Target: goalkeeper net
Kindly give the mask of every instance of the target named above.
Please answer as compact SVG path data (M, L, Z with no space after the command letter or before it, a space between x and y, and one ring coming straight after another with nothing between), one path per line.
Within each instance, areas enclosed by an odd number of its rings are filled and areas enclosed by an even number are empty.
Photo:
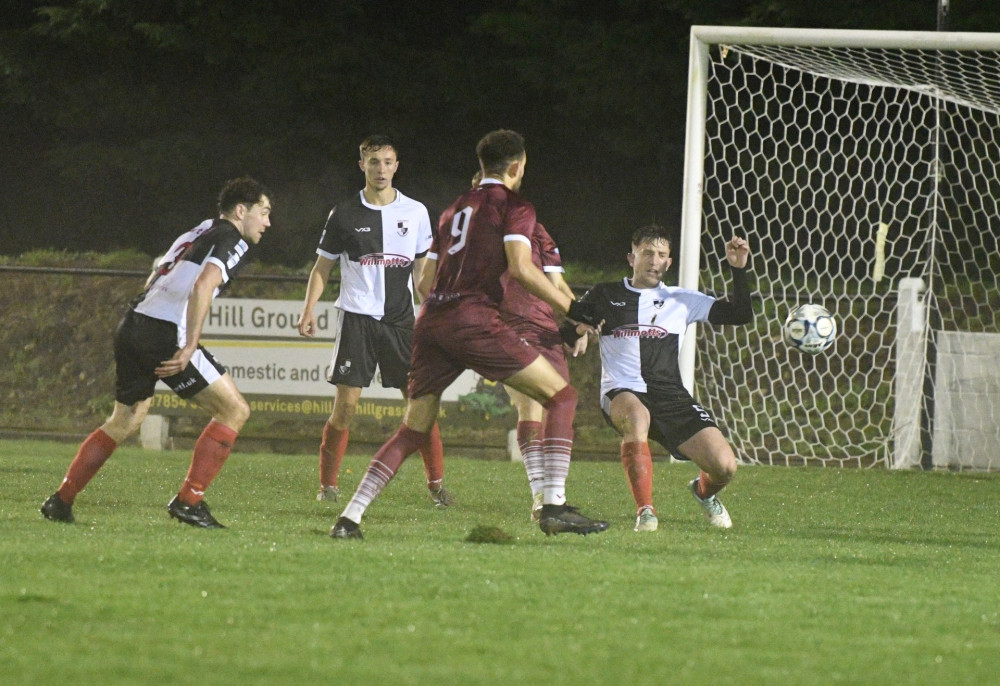
M681 364L699 400L711 409L743 461L748 463L1000 469L1000 306L998 236L1000 229L1000 35L693 27L692 34L684 205L679 259L681 285L723 295L729 281L722 248L734 231L750 239L755 280L755 328L700 326ZM834 313L841 331L833 348L813 357L783 343L783 322L790 309L805 302L819 303Z

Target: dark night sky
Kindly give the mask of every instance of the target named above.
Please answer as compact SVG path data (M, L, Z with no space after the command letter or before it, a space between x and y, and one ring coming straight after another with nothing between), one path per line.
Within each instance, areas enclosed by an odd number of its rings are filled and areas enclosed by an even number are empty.
M71 11L79 2L0 3L0 136L4 141L0 183L0 253L13 256L36 247L102 251L129 247L153 255L176 234L212 212L215 193L226 178L251 172L274 189L275 221L283 239L262 244L261 259L296 266L310 263L320 227L330 206L364 184L356 165L358 141L371 132L386 132L399 139L401 165L395 185L428 205L433 219L464 188L476 166L474 144L484 132L503 126L521 131L527 138L529 162L524 188L567 259L602 264L638 225L654 221L674 226L679 221L689 25L730 23L867 28L934 29L937 3L893 0L878 4L839 0L808 7L800 2L737 0L482 1L427 3L359 0L308 4L286 0L209 1L188 4L155 0L111 0L105 13L53 15L46 32L31 28L47 19L32 10L50 4ZM953 3L953 28L998 23L985 2Z

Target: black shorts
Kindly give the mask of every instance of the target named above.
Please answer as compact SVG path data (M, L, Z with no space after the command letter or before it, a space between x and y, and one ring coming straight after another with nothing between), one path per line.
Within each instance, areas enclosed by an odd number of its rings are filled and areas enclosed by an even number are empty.
M406 387L412 347L413 333L412 328L400 327L386 324L369 316L340 310L337 338L328 379L329 383L361 388L369 386L378 366L382 387L402 389Z
M130 309L120 322L114 336L114 351L116 366L115 400L129 406L153 396L158 378L154 371L162 362L171 358L178 350L178 332L176 324L144 315ZM225 368L206 350L200 346L183 372L162 379L179 397L189 399L226 373Z
M717 426L710 414L703 408L687 393L662 394L658 393L644 393L622 388L611 390L602 396L601 401L602 414L607 422L614 428L610 416L610 402L617 395L624 392L632 393L648 409L650 416L649 437L656 441L678 459L689 460L677 447L703 429Z

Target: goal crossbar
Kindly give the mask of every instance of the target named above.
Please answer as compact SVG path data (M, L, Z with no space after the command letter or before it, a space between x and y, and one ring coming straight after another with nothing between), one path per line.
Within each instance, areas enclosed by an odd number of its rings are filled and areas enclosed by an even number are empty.
M808 47L943 50L958 51L989 51L1000 50L1000 33L905 31L812 29L694 25L690 32L692 42L696 41L707 44L730 44L773 45Z

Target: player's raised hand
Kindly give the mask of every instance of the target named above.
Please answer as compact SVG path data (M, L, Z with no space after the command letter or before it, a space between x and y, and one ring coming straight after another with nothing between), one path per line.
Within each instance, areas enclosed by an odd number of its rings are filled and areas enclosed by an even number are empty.
M743 238L735 236L726 244L726 257L731 266L738 268L743 268L747 265L749 254L749 243Z

